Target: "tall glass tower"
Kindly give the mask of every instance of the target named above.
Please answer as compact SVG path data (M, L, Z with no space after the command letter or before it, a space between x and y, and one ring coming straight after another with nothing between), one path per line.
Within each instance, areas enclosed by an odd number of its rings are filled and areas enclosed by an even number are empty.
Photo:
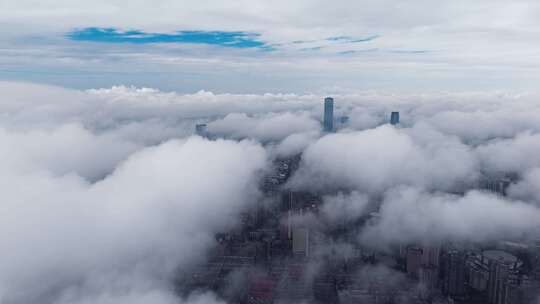
M329 97L326 97L324 101L324 123L323 121L324 127L324 131L327 132L332 132L334 128L333 127L333 108L334 102L333 98Z
M396 125L399 124L399 120L400 120L399 116L399 112L392 112L391 115L390 122L392 125Z

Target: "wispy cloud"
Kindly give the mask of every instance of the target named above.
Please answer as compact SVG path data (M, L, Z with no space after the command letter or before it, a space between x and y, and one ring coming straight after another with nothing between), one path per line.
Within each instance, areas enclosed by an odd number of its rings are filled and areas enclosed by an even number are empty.
M302 51L317 51L322 49L323 47L321 46L317 46L319 47L304 48L299 50Z
M343 55L347 55L356 53L356 51L354 50L349 50L347 51L343 51L338 53L338 54Z
M367 53L376 52L380 50L377 48L370 48L370 49L352 50L343 51L338 53L338 54L343 55L347 55L361 53Z
M390 53L405 54L421 54L428 53L431 51L427 50L388 50L386 51Z
M410 50L396 49L386 49L374 48L370 48L368 49L348 50L339 52L336 54L343 55L348 55L362 53L371 53L375 52L395 54L423 54L433 52L429 50L424 50L420 49L416 50L412 49Z
M345 43L351 43L366 42L374 40L380 37L379 35L373 35L365 37L360 37L342 36L330 37L326 38L327 41L331 41Z
M114 28L103 28L89 27L91 28L77 29L67 33L66 38L76 41L85 41L109 43L133 43L138 44L161 43L179 43L202 44L236 48L255 48L266 49L270 47L264 42L259 40L260 34L240 31L180 31L168 34L164 33L148 33L137 30L122 31Z
M315 46L309 47L305 47L298 50L303 51L317 51L321 49L343 44L350 44L362 42L368 42L379 38L379 35L373 35L365 37L341 36L336 36L330 37L320 40L309 40L311 41L298 40L294 41L290 44L294 45L303 44L311 44L311 45L315 44ZM355 50L340 52L340 54L348 54L355 53Z

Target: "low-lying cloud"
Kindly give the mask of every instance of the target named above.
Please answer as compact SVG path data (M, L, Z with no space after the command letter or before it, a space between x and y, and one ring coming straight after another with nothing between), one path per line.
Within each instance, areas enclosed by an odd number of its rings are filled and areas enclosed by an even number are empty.
M119 164L110 175L95 183L90 183L74 173L57 176L45 170L20 170L3 166L0 183L5 195L0 208L4 217L0 224L3 253L0 257L0 299L5 303L28 303L33 302L50 303L127 302L138 297L171 303L172 287L164 288L177 268L199 261L203 257L205 249L213 244L213 234L235 224L235 217L249 201L256 198L257 171L263 169L266 159L264 149L252 142L208 141L197 137L184 140L172 140L157 146L141 149ZM98 154L94 156L98 161L102 157Z
M380 220L365 230L360 237L364 243L374 245L422 243L428 244L442 241L465 241L478 242L491 241L523 237L525 233L537 232L540 227L540 209L527 203L502 198L493 194L476 191L471 191L462 196L439 193L435 194L412 188L398 188L386 193L380 211Z
M3 191L0 227L0 303L178 303L222 303L211 293L195 294L180 300L171 284L175 271L204 260L206 251L215 243L215 233L226 231L240 223L238 215L262 198L258 188L260 179L274 158L301 155L300 167L285 186L322 195L324 203L318 213L326 223L349 223L365 217L377 205L380 211L356 237L360 243L383 248L405 242L484 241L528 237L540 227L540 161L537 155L539 104L533 95L511 95L484 93L394 95L374 92L335 96L335 116L349 116L334 134L321 133L322 96L286 94L245 95L202 92L185 95L145 88L118 87L80 91L30 84L0 82L4 94L0 104L0 187ZM511 177L505 196L476 190L486 176L492 178ZM198 123L206 123L212 140L192 135ZM401 111L401 125L395 127L387 124L390 111ZM314 214L305 214L304 219L317 228L323 227Z

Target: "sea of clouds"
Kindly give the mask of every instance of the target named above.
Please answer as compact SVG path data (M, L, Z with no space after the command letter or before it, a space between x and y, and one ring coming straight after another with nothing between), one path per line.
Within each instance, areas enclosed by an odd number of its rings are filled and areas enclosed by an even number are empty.
M349 120L336 133L325 134L320 130L324 96L285 94L215 94L203 91L188 95L145 88L119 87L81 91L27 83L0 82L0 190L0 303L220 303L220 299L210 293L194 294L185 299L178 299L171 282L177 270L204 261L206 251L215 243L214 234L236 227L239 213L262 198L257 185L274 158L302 153L300 168L288 183L289 187L325 194L322 212L325 221L351 221L363 215L374 200L380 204L380 220L358 234L358 242L383 247L400 242L455 241L488 241L506 238L538 237L540 223L540 96L480 92L400 95L371 92L334 96L336 116L348 116ZM513 173L517 178L503 197L474 189L483 175L498 176ZM205 122L216 139L210 140L194 135L194 125ZM390 111L401 111L401 124L398 128L387 125Z

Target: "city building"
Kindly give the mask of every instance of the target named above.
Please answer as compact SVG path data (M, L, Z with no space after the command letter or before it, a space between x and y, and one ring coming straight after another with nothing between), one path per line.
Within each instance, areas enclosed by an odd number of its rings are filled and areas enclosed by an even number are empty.
M489 277L489 270L487 266L484 262L484 258L480 255L473 255L467 259L468 284L474 291L479 292L484 292L487 288Z
M413 278L418 278L420 268L422 265L422 258L423 252L422 248L414 246L409 246L407 249L406 267L406 271L409 276Z
M401 244L384 253L359 243L351 246L364 226L377 225L381 217L377 208L365 213L358 221L337 225L314 225L303 220L304 215L317 217L324 202L324 194L305 191L296 191L286 188L287 181L299 167L300 156L273 160L273 170L268 171L263 179L272 183L261 182L266 198L241 213L241 226L231 230L221 231L215 235L216 246L209 250L207 264L194 266L178 275L176 281L178 293L185 297L195 290L210 290L228 303L249 304L293 303L356 303L393 304L409 303L426 304L432 303L445 304L536 304L540 291L540 240L530 239L509 239L487 244L459 243ZM333 127L338 128L339 118Z
M350 120L349 116L340 116L336 118L335 121L334 129L337 130L346 128L348 125Z
M273 302L275 296L276 282L272 278L266 277L255 276L250 278L248 303L259 303L264 304L268 303L269 304Z
M422 265L425 266L430 266L439 267L440 261L440 247L438 246L425 246L421 249L423 250L422 255Z
M444 254L443 259L442 267L444 276L443 275L442 288L443 294L444 294L456 299L462 299L466 294L466 256L463 252L456 250L450 250Z
M487 295L489 303L496 304L512 304L508 302L507 287L510 279L517 274L518 258L511 254L500 250L487 250L482 253L487 262L489 271L489 276L487 290Z
M207 124L196 124L195 128L195 132L197 136L198 135L202 137L207 137L208 135Z
M514 282L510 281L506 287L506 299L507 303L518 304L537 304L540 299L540 282L536 280L526 280L519 285Z
M408 246L406 256L406 270L408 275L413 278L418 279L419 277L419 271L423 268L435 269L438 273L439 264L440 248L437 246Z
M485 190L493 192L498 194L502 196L505 196L508 189L512 182L512 179L506 176L498 177L482 176L479 182L479 188Z
M334 128L334 117L333 113L334 105L334 99L330 97L326 97L324 101L324 120L323 124L325 133L326 132L333 132Z
M400 123L400 119L399 112L391 112L390 123L393 125L398 125Z
M438 286L439 272L437 267L433 266L424 266L420 268L419 273L419 280L421 284L429 289L434 289Z
M294 228L292 232L292 247L293 255L297 257L308 257L309 255L309 229L307 228Z
M344 125L348 123L350 119L349 116L340 116L339 119L339 123L342 125Z

